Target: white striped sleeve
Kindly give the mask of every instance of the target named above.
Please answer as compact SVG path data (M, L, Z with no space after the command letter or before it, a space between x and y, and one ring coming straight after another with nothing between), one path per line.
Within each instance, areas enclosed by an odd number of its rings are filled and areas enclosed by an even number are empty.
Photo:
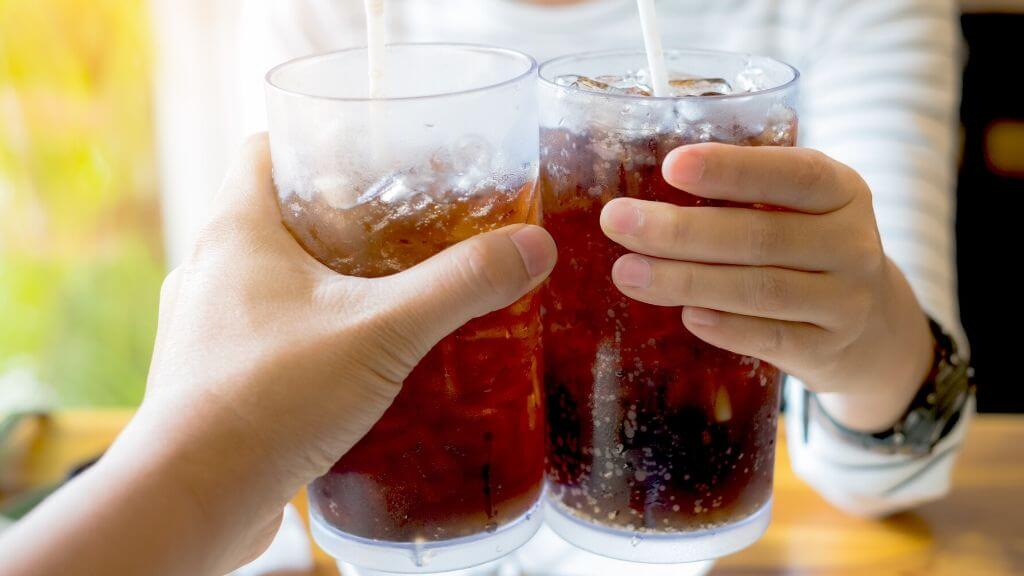
M926 313L955 338L961 350L968 350L957 306L955 266L955 203L956 135L960 71L960 39L957 8L953 0L823 0L814 4L816 11L808 20L808 51L814 55L804 66L802 144L819 149L856 169L871 187L878 224L885 251L907 277ZM929 456L915 457L877 454L844 443L810 417L807 392L792 378L787 389L787 438L795 471L835 505L854 513L877 516L943 496L949 488L951 468L972 410L969 406L954 429Z
M805 64L802 109L802 144L819 149L856 169L871 187L882 240L887 252L908 278L926 312L956 337L961 348L966 349L956 301L954 230L955 207L954 202L960 67L960 39L956 6L952 0L822 0L808 27L809 50L815 55Z
M957 422L927 456L881 454L868 451L840 439L820 425L820 416L814 415L815 403L802 385L790 377L786 389L786 436L790 459L795 472L833 505L851 514L870 517L884 516L944 497L950 491L953 466L966 434L969 421L974 413L974 401L969 399Z

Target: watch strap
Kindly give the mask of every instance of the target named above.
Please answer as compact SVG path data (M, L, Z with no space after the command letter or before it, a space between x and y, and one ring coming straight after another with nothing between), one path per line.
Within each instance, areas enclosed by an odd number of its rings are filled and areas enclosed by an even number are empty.
M955 342L934 320L928 319L935 342L935 358L929 375L903 415L891 428L877 433L862 432L845 427L828 414L815 395L811 394L808 406L818 423L844 441L875 452L919 456L930 454L938 443L954 428L974 391L972 370L967 359L958 352Z

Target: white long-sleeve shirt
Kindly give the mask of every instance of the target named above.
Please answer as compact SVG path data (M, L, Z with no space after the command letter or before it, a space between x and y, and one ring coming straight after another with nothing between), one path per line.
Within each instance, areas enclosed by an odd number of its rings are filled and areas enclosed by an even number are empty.
M879 228L886 252L907 276L925 311L967 348L957 306L954 255L954 199L960 67L959 11L954 0L659 0L657 5L665 46L705 48L766 54L795 65L802 72L800 144L818 149L858 170L872 189ZM389 41L443 41L494 44L524 50L540 60L572 52L643 46L634 0L595 0L559 7L533 5L514 0L387 0ZM803 386L791 380L787 387L789 448L796 472L834 504L852 512L868 515L882 514L944 495L948 490L953 459L964 434L971 408L932 455L916 458L880 455L847 446L805 416L806 396ZM363 44L366 38L361 0L249 0L239 5L245 30L236 39L241 59L233 60L235 101L225 108L227 130L237 137L263 126L262 73L270 66L294 56ZM171 158L196 143L165 141L164 157ZM183 189L167 191L169 199L191 192Z
M879 227L887 253L908 277L926 311L966 346L960 325L955 286L954 245L956 134L961 72L959 14L954 0L660 0L657 5L665 46L694 47L766 54L794 65L802 72L800 145L816 148L858 170L872 188ZM528 52L540 60L572 52L643 46L634 0L592 0L561 7L547 7L514 0L388 0L388 28L390 41L451 41L501 45ZM263 62L246 68L254 127L262 121L260 78L251 71L288 57L363 44L366 40L361 0L292 0L271 3Z

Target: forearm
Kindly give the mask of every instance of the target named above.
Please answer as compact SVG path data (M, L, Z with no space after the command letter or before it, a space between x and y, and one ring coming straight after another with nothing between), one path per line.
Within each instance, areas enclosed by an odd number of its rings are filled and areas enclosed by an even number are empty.
M64 487L47 500L0 541L0 554L10 575L77 574L203 574L210 564L200 544L207 536L208 526L198 508L190 503L186 488L175 483L164 465L139 459L133 469L127 468L128 463L118 458L104 458L92 468Z
M160 425L137 418L97 464L53 495L0 540L0 558L4 559L5 574L18 575L67 574L220 574L231 570L253 554L244 548L254 529L273 533L273 514L259 498L257 490L229 474L233 471L232 455L219 446L224 461L202 474L188 439L161 434ZM207 446L221 442L215 434L205 439Z

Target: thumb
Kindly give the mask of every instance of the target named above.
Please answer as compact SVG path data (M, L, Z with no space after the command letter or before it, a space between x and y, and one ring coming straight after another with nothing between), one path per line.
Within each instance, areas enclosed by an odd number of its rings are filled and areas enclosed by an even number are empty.
M536 287L546 278L555 265L557 253L554 241L542 227L530 225L518 225L475 236L451 247L405 272L379 280L391 284L385 292L398 296L390 300L397 308L391 318L404 318L405 328L414 332L406 335L420 349L415 351L421 357L442 339L470 320L510 305Z

